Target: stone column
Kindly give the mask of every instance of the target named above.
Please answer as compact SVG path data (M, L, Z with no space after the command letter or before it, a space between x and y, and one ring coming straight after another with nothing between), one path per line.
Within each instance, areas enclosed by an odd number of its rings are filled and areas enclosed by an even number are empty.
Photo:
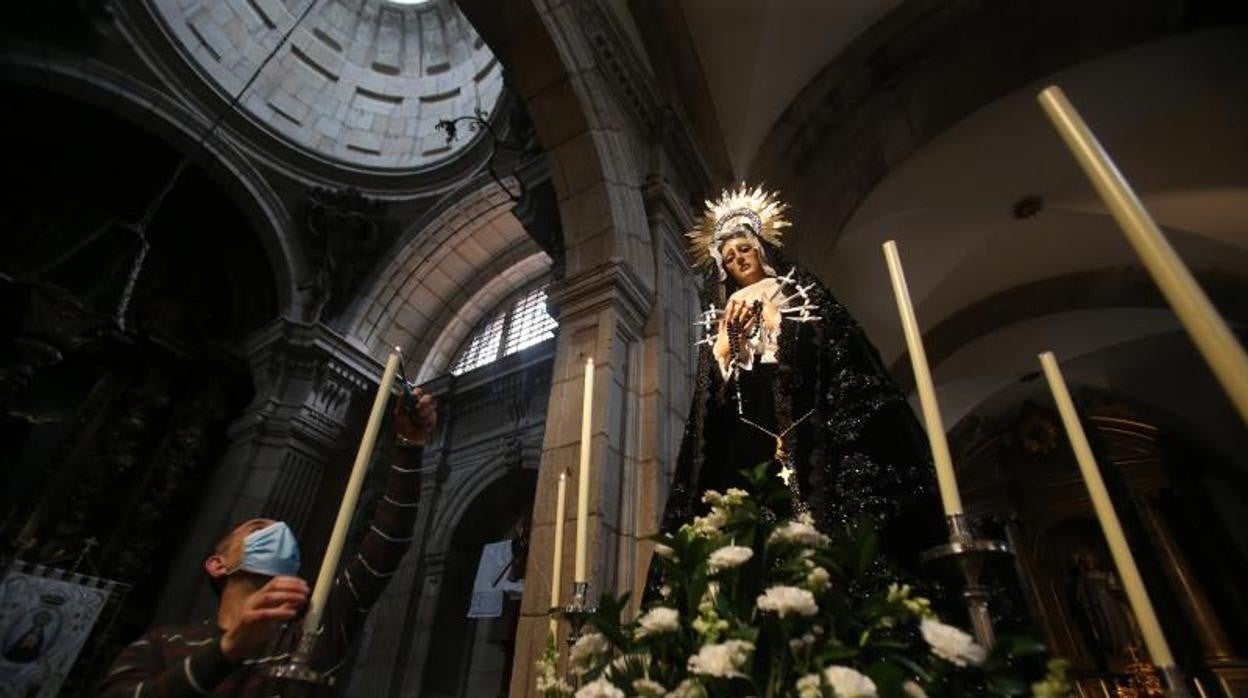
M256 389L253 401L229 429L231 444L213 476L190 535L177 558L155 617L158 623L185 622L209 615L216 603L202 570L202 561L216 540L237 523L259 515L287 521L304 544L304 575L313 575L321 557L320 542L310 539L309 525L326 475L350 467L350 455L358 439L357 431L382 370L379 362L323 325L304 325L281 318L252 337L245 346Z
M635 508L623 506L625 454L635 447L627 443L626 411L629 401L630 358L636 362L644 322L653 298L629 266L619 261L610 261L563 280L551 290L551 304L560 323L526 574L526 590L522 601L511 684L512 696L534 694L533 664L540 655L547 630L553 533L554 495L560 471L569 472L567 513L563 558L564 600L570 599L574 567L576 497L585 357L594 357L595 371L588 537L589 599L596 600L604 590L619 593L623 572L631 581L633 560L620 560L620 550L629 551L636 539Z

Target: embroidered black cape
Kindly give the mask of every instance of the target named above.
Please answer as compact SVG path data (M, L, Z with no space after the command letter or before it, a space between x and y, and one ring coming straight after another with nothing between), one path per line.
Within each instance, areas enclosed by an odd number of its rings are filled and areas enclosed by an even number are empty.
M936 542L943 530L934 491L934 474L925 436L900 390L890 379L877 352L854 319L817 278L798 267L794 276L799 285L809 288L810 302L817 305L821 321L805 323L783 320L776 365L765 370L740 372L746 416L767 421L779 432L810 412L788 438L801 495L821 529L868 519L880 533L882 547L904 568L913 566L919 550ZM741 422L737 412L736 387L724 380L708 346L700 351L693 402L660 530L671 532L705 510L700 498L705 489L720 489L732 483L738 470L758 464L740 461L740 454L751 450L736 448L744 432L774 444L774 439ZM701 307L712 301L722 308L730 290L712 282ZM770 390L771 400L750 399ZM772 262L781 273L792 265ZM758 404L770 414L757 415ZM771 259L778 261L773 249L768 251Z

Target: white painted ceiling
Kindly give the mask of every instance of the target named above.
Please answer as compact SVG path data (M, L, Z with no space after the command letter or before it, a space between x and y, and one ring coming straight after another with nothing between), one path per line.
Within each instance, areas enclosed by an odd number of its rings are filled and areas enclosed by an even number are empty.
M735 177L747 172L757 150L779 116L811 79L858 35L898 4L901 0L682 0L685 16L717 114Z
M897 239L920 324L925 332L977 301L1021 285L1074 272L1140 265L1136 256L1036 104L1035 95L1049 82L1062 86L1191 268L1248 274L1248 60L1248 47L1239 28L1173 38L1117 53L1054 75L982 108L919 149L878 184L859 207L835 242L802 261L820 275L858 318L889 364L904 354L904 343L880 247L885 240ZM949 426L991 393L1037 369L1036 353L1048 349L1067 359L1093 355L1117 344L1175 331L1169 310L1108 310L1054 315L1000 328L967 344L932 369ZM1042 195L1045 206L1036 218L1019 220L1010 215L1013 203L1025 195Z

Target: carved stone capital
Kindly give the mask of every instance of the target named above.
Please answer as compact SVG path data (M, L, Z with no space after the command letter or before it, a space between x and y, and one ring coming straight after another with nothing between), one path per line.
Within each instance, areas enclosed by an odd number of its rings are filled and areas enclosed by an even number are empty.
M338 335L324 324L301 324L283 318L266 327L248 341L246 349L256 387L255 399L242 418L233 425L230 435L235 439L245 438L248 432L288 431L317 443L327 445L335 443L341 436L352 402L371 393L383 369L367 352Z
M552 314L561 324L574 324L577 318L598 313L609 309L614 311L632 336L639 337L647 317L654 302L654 294L630 266L617 258L573 276L568 276L552 285L548 291L548 306Z

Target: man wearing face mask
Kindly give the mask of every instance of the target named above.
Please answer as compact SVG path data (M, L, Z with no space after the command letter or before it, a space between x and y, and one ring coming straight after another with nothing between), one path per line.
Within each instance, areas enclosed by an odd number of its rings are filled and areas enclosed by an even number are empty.
M290 684L269 677L267 666L288 660L299 640L300 618L310 596L309 584L299 577L300 561L298 543L286 523L258 517L241 524L224 536L204 562L204 569L221 596L216 616L196 625L156 628L121 652L100 689L101 698L175 698L204 695L255 698L279 695L332 694L332 689ZM395 464L390 467L385 490L355 555L346 560L331 589L311 667L334 677L346 660L347 649L410 545L420 488L419 469L423 446L436 422L433 398L416 389L397 402L395 413Z

